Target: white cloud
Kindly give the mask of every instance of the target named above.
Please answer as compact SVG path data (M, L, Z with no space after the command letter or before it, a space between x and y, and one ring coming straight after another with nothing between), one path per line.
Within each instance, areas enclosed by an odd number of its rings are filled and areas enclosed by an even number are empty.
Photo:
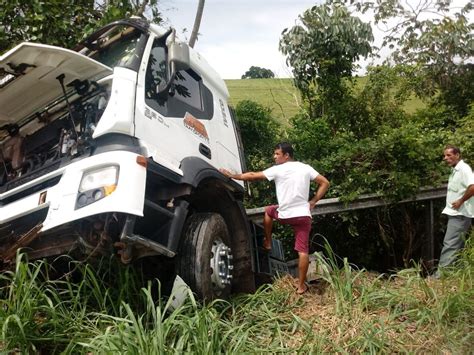
M217 71L224 79L234 79L239 78L253 65L271 69L279 77L289 77L291 71L286 67L284 56L279 52L278 47L280 36L284 28L293 26L299 14L317 3L316 1L282 0L242 0L233 2L218 0L206 0L198 41L195 47ZM177 29L178 33L186 27L188 37L192 28L196 9L198 1L182 0L171 1L174 9L165 12L165 16L169 18L169 22Z

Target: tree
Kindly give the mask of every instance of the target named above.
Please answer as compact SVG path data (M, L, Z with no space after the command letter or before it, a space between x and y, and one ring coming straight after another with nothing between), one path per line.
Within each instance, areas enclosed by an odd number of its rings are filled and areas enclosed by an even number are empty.
M345 99L347 92L342 78L350 77L355 67L355 62L361 57L366 57L372 52L370 43L373 39L372 30L369 24L363 22L357 17L352 16L346 7L338 2L330 4L325 4L312 7L299 16L300 23L290 29L285 29L280 40L280 49L286 56L287 64L292 67L295 83L310 106L311 116L325 114L330 107L334 107ZM315 110L319 105L319 111Z
M0 54L23 41L37 42L70 48L93 31L106 24L115 20L136 15L144 17L146 13L151 13L150 18L155 23L161 22L161 16L157 6L157 0L128 1L118 0L105 0L101 1L83 0L47 1L35 0L25 1L15 0L11 1L1 0L0 21Z
M331 180L330 194L349 201L364 193L381 193L387 200L398 201L416 194L422 186L438 186L448 175L447 169L439 160L444 144L450 142L460 145L470 159L473 146L474 88L473 65L468 63L473 56L473 27L466 18L472 4L455 13L435 21L418 11L424 6L435 3L441 9L452 1L420 0L418 8L409 8L415 2L394 0L360 1L356 4L360 10L373 9L378 24L398 16L401 20L399 26L384 43L394 51L394 56L383 65L370 68L366 78L356 86L351 77L355 61L370 54L371 31L368 24L362 24L350 7L341 6L341 1L329 1L325 4L308 9L300 18L300 25L283 31L280 47L293 71L295 82L309 106L309 111L293 118L288 134L297 149L299 159L310 163ZM362 256L377 249L377 255L392 255L395 264L408 266L409 260L420 255L425 220L419 217L427 205L416 203L366 211L362 214L350 213L341 216L342 222L349 222L347 231L358 238L347 238L347 232L323 222L332 241L336 235L346 245L359 246ZM425 95L432 102L428 107L413 114L407 112L404 102L411 97L412 90ZM470 103L471 111L464 115Z
M269 78L274 78L274 73L269 69L262 68L257 66L251 66L248 71L246 71L244 75L242 75L241 79L250 79Z
M424 91L417 91L420 96L433 97L435 93L439 93L434 103L439 102L450 106L456 110L460 116L466 115L470 104L474 99L474 66L472 62L474 55L474 24L468 20L474 8L473 2L468 0L455 1L447 0L419 1L416 7L408 1L392 0L384 0L375 2L359 1L356 5L357 9L363 12L373 11L376 26L385 28L384 46L388 45L393 51L390 60L398 64L412 65L419 70L418 76L424 78L422 87Z

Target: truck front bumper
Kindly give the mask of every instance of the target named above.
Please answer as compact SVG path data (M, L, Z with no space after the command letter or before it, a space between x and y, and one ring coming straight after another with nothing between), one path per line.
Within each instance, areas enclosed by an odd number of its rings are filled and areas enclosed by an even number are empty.
M143 216L146 180L146 167L143 163L143 157L134 153L123 151L112 151L78 160L0 195L0 257L3 252L15 246L21 238L34 230L36 234L40 235L45 232L91 216L115 212L139 216ZM108 181L102 181L100 172L109 170L109 176L104 178ZM110 178L110 171L116 171L116 180Z

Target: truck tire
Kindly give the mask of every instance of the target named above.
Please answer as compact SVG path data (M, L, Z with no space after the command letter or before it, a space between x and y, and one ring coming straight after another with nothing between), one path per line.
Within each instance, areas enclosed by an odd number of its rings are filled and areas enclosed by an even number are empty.
M226 299L230 293L233 267L229 233L225 222L222 216L216 213L197 213L189 217L181 240L177 258L176 269L177 274L184 280L197 295L202 300L209 301L217 298Z

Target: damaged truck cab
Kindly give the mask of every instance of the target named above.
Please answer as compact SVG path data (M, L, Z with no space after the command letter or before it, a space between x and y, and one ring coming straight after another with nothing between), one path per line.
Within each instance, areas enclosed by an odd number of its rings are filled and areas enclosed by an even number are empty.
M220 167L240 172L243 166L243 154L237 127L227 104L228 92L224 82L199 54L175 38L175 33L137 18L115 22L99 30L73 50L33 43L23 43L4 54L0 59L0 261L3 268L14 262L17 250L21 248L33 259L69 254L79 259L115 254L125 263L152 258L154 267L160 267L160 261L172 263L173 269L201 298L208 299L227 296L231 291L251 291L255 288L252 255L254 250L249 223L242 203L244 192L243 185L227 178L218 171Z

